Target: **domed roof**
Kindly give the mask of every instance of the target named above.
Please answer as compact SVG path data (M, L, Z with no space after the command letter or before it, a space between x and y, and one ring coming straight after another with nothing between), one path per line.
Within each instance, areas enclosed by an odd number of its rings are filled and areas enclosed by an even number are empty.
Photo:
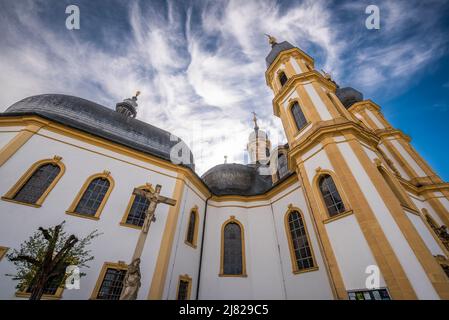
M355 89L351 87L347 87L343 88L337 88L336 93L336 95L340 100L345 107L347 109L351 107L354 103L358 102L363 101L363 94Z
M293 45L286 41L284 41L280 43L275 43L272 47L271 51L270 52L266 58L266 63L267 67L269 67L281 52L287 50L295 48Z
M0 113L0 116L8 116L37 115L56 122L123 145L149 154L170 161L170 152L173 146L183 141L182 140L173 139L173 135L166 131L139 120L124 115L99 104L78 97L58 94L44 94L26 98L10 106L4 113ZM190 154L186 158L191 160L181 164L194 169L194 162L192 152L185 146L181 150L187 150Z
M269 190L272 186L272 180L271 175L261 175L259 169L258 171L259 166L255 166L232 163L233 164L221 164L214 167L207 171L202 177L202 179L212 192L216 195L241 195L245 196L262 194Z

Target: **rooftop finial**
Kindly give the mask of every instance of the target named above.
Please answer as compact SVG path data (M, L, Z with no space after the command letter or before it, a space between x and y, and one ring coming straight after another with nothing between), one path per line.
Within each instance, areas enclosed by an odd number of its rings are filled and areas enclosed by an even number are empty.
M228 156L226 154L224 157L224 163L227 164L227 160Z
M135 95L132 97L136 99L134 100L137 100L137 97L142 93L139 91L140 90L136 91Z
M270 44L273 47L276 43L277 45L277 41L276 38L270 35L266 34L265 34L268 38L268 40Z
M253 121L255 125L254 129L257 131L259 128L257 124L257 115L254 111L252 112L253 116Z

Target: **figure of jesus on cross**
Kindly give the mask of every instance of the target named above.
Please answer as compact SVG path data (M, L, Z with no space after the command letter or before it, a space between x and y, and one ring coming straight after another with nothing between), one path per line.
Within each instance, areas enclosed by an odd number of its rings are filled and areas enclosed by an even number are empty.
M161 203L167 204L171 206L175 206L177 201L160 195L161 185L157 185L153 192L151 185L147 184L149 191L135 188L133 192L134 195L146 198L149 203L147 210L146 210L144 222L136 245L131 264L128 267L124 280L122 292L119 300L134 300L137 298L137 294L141 284L140 281L141 276L140 271L140 259L148 232L152 221L155 222L155 211L158 204Z

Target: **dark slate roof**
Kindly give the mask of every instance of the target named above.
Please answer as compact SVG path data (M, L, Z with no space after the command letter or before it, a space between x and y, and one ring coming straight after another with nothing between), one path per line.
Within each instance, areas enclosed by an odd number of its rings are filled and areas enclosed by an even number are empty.
M233 164L221 164L214 167L207 171L202 177L203 180L210 190L216 195L243 195L241 196L257 195L265 193L273 187L271 175L261 175L258 170L258 166L232 163Z
M351 87L347 87L343 88L337 88L336 93L336 95L347 109L357 102L363 101L363 94L355 89Z
M295 48L293 45L286 41L282 41L284 42L274 44L270 52L266 58L265 60L266 60L267 67L269 67L281 52L287 50Z
M90 101L78 97L58 94L44 94L26 98L10 106L4 113L0 113L0 117L9 116L36 115L88 133L157 157L166 160L170 161L170 152L171 148L182 140L174 141L170 139L171 134L166 131L139 120L126 116L106 107ZM194 171L194 164L193 155L186 146L185 150L188 150L190 162L181 165L189 167Z

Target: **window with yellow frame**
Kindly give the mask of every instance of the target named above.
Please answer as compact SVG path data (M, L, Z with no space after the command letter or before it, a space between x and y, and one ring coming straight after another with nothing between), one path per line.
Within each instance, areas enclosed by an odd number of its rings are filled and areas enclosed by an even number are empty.
M177 300L190 300L191 291L192 283L192 279L188 274L179 276L179 278L177 290L177 295L176 293Z
M228 220L223 223L221 233L221 255L220 270L219 277L247 277L246 270L245 243L244 236L244 228L241 222L236 219L235 216L231 216Z
M290 205L288 210L285 215L284 221L286 234L288 242L292 266L292 272L296 274L310 271L314 271L318 269L316 261L305 221L301 210Z
M189 214L188 224L187 226L185 242L188 245L196 249L197 245L198 232L199 220L198 207L196 206L192 208Z
M65 274L60 274L62 275L58 277L51 280L45 285L44 289L44 293L42 297L42 299L47 300L61 299L64 289L64 284L63 280L65 276ZM18 297L25 298L29 298L31 295L31 286L21 288L18 292L17 290L16 295Z
M114 263L108 262L104 263L91 296L91 299L96 300L119 300L123 287L123 283L127 270L127 266L125 262L119 261L118 263Z
M33 164L19 179L16 183L2 198L3 200L26 205L36 207L40 207L50 192L55 186L64 173L65 171L65 167L61 160L63 159L57 155L52 159L41 160Z
M114 187L114 181L110 174L110 172L105 170L103 173L93 175L88 178L82 187L72 204L66 212L68 214L91 219L98 220L103 209Z
M146 213L149 206L149 202L144 196L132 194L128 203L128 205L124 215L120 223L120 225L134 228L141 229L143 225L145 218ZM141 190L154 192L154 188L150 184L146 184L137 188Z

